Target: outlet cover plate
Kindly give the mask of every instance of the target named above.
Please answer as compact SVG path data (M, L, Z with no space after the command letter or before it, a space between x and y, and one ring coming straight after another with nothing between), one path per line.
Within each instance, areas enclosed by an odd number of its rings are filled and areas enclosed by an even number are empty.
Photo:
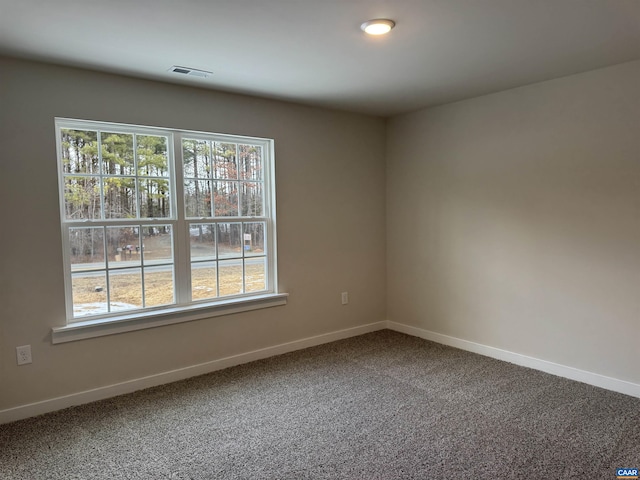
M19 365L23 365L32 363L32 359L31 346L29 345L22 346L16 347L17 363Z

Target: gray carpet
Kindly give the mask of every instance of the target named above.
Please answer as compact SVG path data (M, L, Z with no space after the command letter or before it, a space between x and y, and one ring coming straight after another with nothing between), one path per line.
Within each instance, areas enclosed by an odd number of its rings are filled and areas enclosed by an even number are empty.
M640 467L640 400L390 331L382 331L252 363L184 381L0 426L0 479L342 479L615 479L615 467Z

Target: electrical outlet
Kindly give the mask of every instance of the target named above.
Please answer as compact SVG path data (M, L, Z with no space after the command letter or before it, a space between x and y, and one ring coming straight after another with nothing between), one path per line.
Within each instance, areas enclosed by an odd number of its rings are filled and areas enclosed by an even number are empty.
M32 364L32 359L31 346L29 345L22 346L16 347L17 361L17 365Z
M342 306L343 305L345 305L349 303L349 297L348 292L342 292L341 297Z

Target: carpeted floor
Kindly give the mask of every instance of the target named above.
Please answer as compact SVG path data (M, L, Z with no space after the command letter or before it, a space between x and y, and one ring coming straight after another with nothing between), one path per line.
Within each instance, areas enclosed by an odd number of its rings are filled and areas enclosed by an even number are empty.
M390 331L382 331L252 363L184 381L0 426L0 479L368 479L615 479L615 467L640 467L640 399L622 395Z

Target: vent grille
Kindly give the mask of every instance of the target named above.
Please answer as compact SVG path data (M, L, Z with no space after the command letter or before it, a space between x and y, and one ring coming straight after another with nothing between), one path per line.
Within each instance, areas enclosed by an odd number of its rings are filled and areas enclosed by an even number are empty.
M191 76L195 77L206 78L213 74L212 72L186 67L178 66L172 66L168 71L182 75Z

